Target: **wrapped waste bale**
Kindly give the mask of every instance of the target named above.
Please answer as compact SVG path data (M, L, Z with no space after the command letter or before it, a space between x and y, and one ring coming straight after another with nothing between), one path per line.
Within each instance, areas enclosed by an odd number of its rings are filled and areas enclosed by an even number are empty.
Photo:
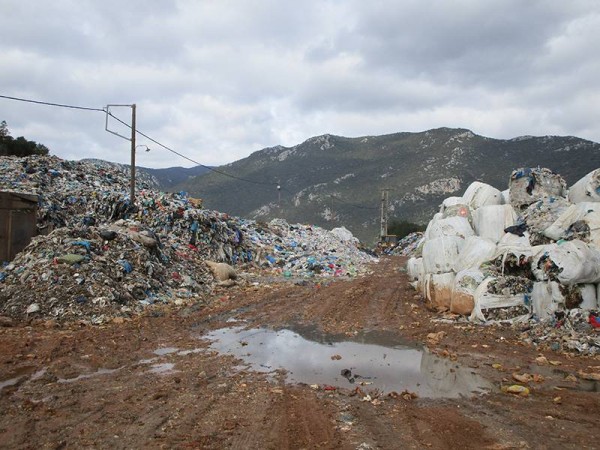
M501 192L502 200L502 204L510 204L510 193L509 189L507 189Z
M569 240L576 239L592 243L600 248L600 203L586 202L572 205L562 212L562 214L549 226L544 231L544 235L549 238L555 240L565 239Z
M482 283L485 278L485 276L479 269L470 268L459 272L456 275L452 292L450 310L452 313L464 315L468 315L472 313L475 301L475 292L478 286Z
M423 248L423 263L425 273L432 274L437 274L450 272L465 242L463 238L455 236L447 236L425 241Z
M531 278L533 275L531 271L531 266L532 248L530 244L528 232L521 236L506 233L497 245L496 252L493 258L495 265L499 268L502 275L516 275Z
M458 256L453 265L453 271L457 273L463 270L473 268L478 268L481 264L494 258L496 251L496 245L492 240L476 236L471 236L466 239L462 248Z
M465 204L474 210L484 206L497 205L502 205L502 195L499 190L487 184L475 181L469 186L462 197Z
M411 281L415 281L422 277L424 273L423 264L423 258L419 258L411 257L407 262L407 272L409 277Z
M557 281L565 285L569 285L591 283L596 283L600 282L600 250L596 247L579 240L573 240L547 246L544 252L535 263L537 267L542 269L550 280Z
M545 320L553 317L555 312L562 309L569 309L594 310L598 308L596 285L592 284L585 284L568 286L562 285L554 281L546 281L544 282L535 282L531 296L532 304L532 313L540 320Z
M515 224L517 216L511 205L493 205L491 206L484 206L474 211L473 216L474 228L477 235L491 240L497 244L505 234L505 229Z
M532 312L534 316L543 321L553 317L555 311L563 307L564 298L559 289L559 283L552 281L539 281L534 283L531 296L532 302Z
M510 204L517 210L523 209L535 202L544 197L564 197L566 192L566 181L559 175L546 168L522 168L513 171L510 178L509 187Z
M568 195L569 200L574 203L589 202L600 202L600 169L596 169L585 176L569 188Z
M538 260L534 262L537 267L543 270L550 280L557 281L568 286L575 284L594 283L600 282L600 249L599 249L579 240L575 240L547 245L545 251Z
M483 322L492 321L509 321L514 322L524 320L529 317L529 307L527 303L530 298L530 293L533 287L533 282L527 278L512 276L502 276L498 277L487 277L477 288L474 295L474 305L473 310L470 316L470 321L479 321Z
M459 217L466 218L472 227L473 222L470 208L466 205L462 204L457 204L452 206L447 207L442 214L444 219L455 217Z
M446 311L450 309L451 304L452 292L454 285L455 274L451 272L447 273L437 274L425 274L424 295L428 307L433 310L440 311Z
M449 207L451 207L464 204L464 200L463 197L459 197L453 196L455 197L449 197L443 200L442 204L440 208L440 213L444 213Z
M545 234L546 229L556 222L559 218L572 204L562 197L545 197L528 206L521 216L521 220L525 223L527 229L531 236L532 243L548 243L548 238Z
M449 236L457 236L463 238L469 237L475 234L467 218L463 217L455 216L432 221L425 232L425 239L429 240Z

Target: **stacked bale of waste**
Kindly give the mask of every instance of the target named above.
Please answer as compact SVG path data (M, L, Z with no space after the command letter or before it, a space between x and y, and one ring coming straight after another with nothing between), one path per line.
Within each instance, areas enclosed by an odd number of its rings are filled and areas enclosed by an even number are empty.
M547 168L526 168L512 171L508 189L502 192L491 186L478 182L471 184L461 197L450 197L444 201L438 214L429 222L422 247L422 256L409 259L407 270L414 281L415 287L421 291L430 308L469 316L470 320L482 322L490 321L555 320L555 311L564 311L574 313L597 310L600 278L600 169L595 170L567 189L564 179Z

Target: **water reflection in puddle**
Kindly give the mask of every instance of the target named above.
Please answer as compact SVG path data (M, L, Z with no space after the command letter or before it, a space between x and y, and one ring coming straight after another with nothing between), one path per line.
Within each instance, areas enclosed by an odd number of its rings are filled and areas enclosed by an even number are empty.
M156 349L153 353L159 356L161 356L177 352L180 349L173 347L163 347L165 348L160 348Z
M161 364L155 364L151 366L150 372L158 374L165 374L174 372L174 364L170 363L163 363Z
M240 358L254 370L264 372L286 369L288 383L326 384L350 388L363 384L369 389L376 388L384 392L409 390L422 397L435 398L454 398L492 390L492 385L471 369L462 367L451 361L413 347L403 346L390 347L369 343L368 336L362 336L361 342L335 342L335 338L329 339L318 339L323 343L305 339L301 335L289 330L274 331L260 328L247 330L237 327L217 330L203 336L212 341L210 347L214 350Z
M101 375L105 375L114 373L123 369L124 367L123 365L122 367L111 369L100 368L95 372L87 374L81 374L76 377L66 379L60 378L56 381L59 383L70 383L94 377Z

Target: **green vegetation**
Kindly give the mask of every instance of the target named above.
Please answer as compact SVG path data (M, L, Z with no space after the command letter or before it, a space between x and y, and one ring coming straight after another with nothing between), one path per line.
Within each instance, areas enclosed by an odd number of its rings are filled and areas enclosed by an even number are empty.
M411 233L419 231L420 232L425 231L426 226L424 225L414 223L404 220L392 220L388 225L388 235L396 235L399 240Z
M6 121L2 121L0 124L0 156L16 156L21 157L33 155L46 155L49 153L49 149L45 146L34 141L29 141L22 136L15 138L12 137L8 129Z

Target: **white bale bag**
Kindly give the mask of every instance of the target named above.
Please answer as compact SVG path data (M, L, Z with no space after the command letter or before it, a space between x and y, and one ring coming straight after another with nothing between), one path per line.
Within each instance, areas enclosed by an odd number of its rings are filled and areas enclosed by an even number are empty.
M478 286L482 283L486 276L479 270L470 268L457 273L456 277L455 277L451 300L450 311L455 314L468 315L472 313L475 301L474 298L475 292Z
M426 285L425 296L428 308L438 311L446 311L450 309L452 294L452 292L454 285L455 274L451 272L450 273L436 274L429 275Z
M496 245L492 240L476 236L471 236L466 239L462 248L453 266L453 271L457 273L466 269L477 268L482 264L493 259L496 252Z
M429 274L436 274L450 272L464 244L465 239L455 236L447 236L425 241L423 248L423 261L424 271Z
M585 284L583 285L579 285L582 301L579 308L586 310L594 310L598 308L598 302L597 298L596 285L592 284Z
M554 312L560 308L564 307L564 298L561 293L557 282L551 281L539 281L534 283L531 296L532 302L532 311L535 317L542 321L543 321L553 316Z
M440 208L440 213L444 213L447 208L458 205L465 205L464 200L462 197L458 197L454 196L455 197L449 197L444 200Z
M600 202L600 169L596 169L582 178L569 188L568 194L568 198L572 203L591 202Z
M502 198L502 203L500 204L510 204L510 193L509 189L507 189L501 192Z
M467 218L455 216L457 217L450 217L438 220L432 223L427 229L425 235L425 239L429 240L449 236L457 236L463 238L474 235L475 234Z
M527 225L528 230L538 233L544 234L545 230L558 220L561 216L572 204L562 197L545 197L529 205L522 215L523 220Z
M407 262L407 272L409 277L411 281L417 281L423 272L424 272L423 267L423 259L419 258L411 257Z
M493 309L520 307L524 312L528 309L525 304L526 292L511 292L493 293L492 284L502 279L504 277L488 277L478 286L474 294L474 308L468 320L474 321L489 322L484 312ZM512 322L524 320L529 316L528 311L516 317L510 319Z
M531 250L532 254L530 262L531 266L531 270L534 276L537 281L548 281L548 276L542 267L538 267L538 264L541 258L548 252L551 247L556 246L556 244L550 244L546 245L531 246Z
M538 265L543 264L543 270L551 280L560 282L562 284L569 285L591 283L596 283L600 282L600 249L579 240L574 240L565 242L555 246L548 246L546 253L538 260Z
M476 181L470 185L462 196L464 203L472 209L477 209L484 206L495 205L502 205L502 195L499 190L487 184Z
M585 223L589 229L588 236L584 239L597 245L600 245L600 203L588 202L584 202L572 205L561 214L556 221L544 230L543 234L550 239L557 240L567 237L573 232L576 222Z
M511 205L493 205L491 206L484 206L474 211L473 215L473 219L475 231L478 236L490 239L497 244L505 234L506 228L514 225L517 219L517 215Z

